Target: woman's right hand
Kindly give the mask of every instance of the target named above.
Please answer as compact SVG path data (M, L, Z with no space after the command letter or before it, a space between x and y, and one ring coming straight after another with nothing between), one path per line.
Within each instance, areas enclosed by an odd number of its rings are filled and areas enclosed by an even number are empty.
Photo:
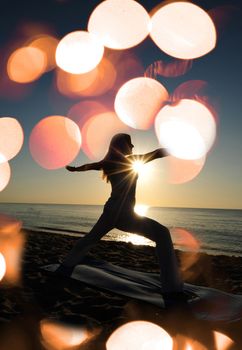
M66 166L66 169L71 172L72 172L76 171L76 167L70 166Z

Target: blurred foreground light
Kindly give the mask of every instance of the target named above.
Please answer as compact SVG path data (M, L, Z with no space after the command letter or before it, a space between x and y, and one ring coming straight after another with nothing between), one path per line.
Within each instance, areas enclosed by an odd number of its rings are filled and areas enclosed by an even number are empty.
M5 157L4 158L0 159L0 163L3 161L9 160L16 156L19 152L23 144L24 139L24 135L23 130L20 124L15 118L9 117L1 117L0 120L0 154Z
M196 128L189 124L183 121L175 120L168 121L163 121L159 128L158 138L161 144L168 149L171 154L179 158L186 159L194 159L202 157L206 152L205 145L201 136Z
M184 228L178 227L171 227L170 230L172 236L172 240L176 248L182 251L189 252L189 254L181 254L180 259L180 268L184 279L186 278L193 277L194 279L194 274L196 273L196 269L192 269L191 267L196 264L199 259L200 255L199 250L201 243L195 236L192 232ZM194 350L200 349L194 346Z
M198 159L203 157L211 148L214 142L216 134L216 124L213 115L205 105L196 101L187 99L182 99L177 105L168 105L162 108L158 114L155 121L155 127L157 136L160 143L163 147L167 148L169 153L177 158L186 159Z
M173 184L181 184L192 180L199 175L203 168L205 164L206 158L205 156L201 158L193 160L189 160L177 158L172 156L169 156L164 158L164 167L166 175L167 182Z
M199 342L197 341L192 340L188 341L184 349L185 350L209 350L206 346Z
M5 161L6 162L1 162L6 158L0 155L0 192L5 189L8 184L10 180L11 175L11 171L9 163Z
M82 92L82 96L98 96L102 95L112 89L116 80L117 74L116 70L114 66L111 61L104 57L97 67L96 68L96 75L95 79L89 87Z
M89 332L85 328L79 327L74 327L59 323L48 320L42 320L40 324L40 329L42 338L42 342L45 347L49 350L65 350L78 349L76 348L90 337Z
M224 334L221 333L217 331L215 331L213 332L216 348L215 346L215 350L229 350L229 349L234 343L234 341L230 338Z
M192 233L187 230L183 228L177 227L175 227L170 229L171 235L172 233L173 242L177 245L189 251L196 251L198 250L200 246L200 242L196 239Z
M114 112L104 112L96 115L87 120L82 129L83 143L83 149L86 154L92 159L99 159L105 156L105 155L108 150L109 144L113 135L122 132L126 132L130 129L126 125L122 123Z
M206 346L198 341L183 335L179 334L177 334L174 339L174 345L175 343L174 349L185 350L209 350Z
M150 25L150 18L144 7L134 0L107 0L101 2L94 10L91 15L88 24L88 31L95 34L102 43L105 46L112 49L126 49L135 46L144 40L149 33Z
M57 77L56 81L59 92L67 96L72 98L76 98L82 96L98 96L103 94L110 90L113 86L116 79L116 72L111 62L108 59L104 58L102 60L96 68L89 72L81 74L74 74L68 73L62 70L57 70Z
M82 128L87 121L92 117L96 115L104 113L109 111L108 107L96 101L92 100L84 100L73 105L68 112L67 116L71 119L79 126L80 130L82 130ZM83 141L84 143L84 138Z
M46 67L45 71L49 71L55 68L56 66L55 56L56 48L58 44L59 41L54 37L46 34L43 34L31 40L31 42L27 45L30 47L36 48L40 50L45 54L47 61Z
M28 83L32 82L36 80L46 71L47 63L47 58L45 53L41 50L37 48L33 47L23 47L14 51L9 58L7 64L7 72L10 79L18 83Z
M22 222L17 219L5 214L0 214L0 238L2 234L3 235L10 235L13 233L17 233L21 230L22 224Z
M173 346L173 341L169 334L163 329L157 325L150 322L142 321L135 321L126 324L120 327L112 333L107 342L106 345L107 350L151 350L172 350Z
M94 136L87 136L86 132L88 129L88 122L92 117L96 117L101 114L110 112L110 109L105 105L93 100L84 100L73 105L68 112L67 116L76 123L81 131L82 135L82 148L85 153L91 157L94 157L95 152L93 153L90 148L90 137L95 137L95 132L91 129ZM103 124L101 129L103 131ZM86 123L84 130L83 128ZM114 118L117 120L117 117ZM93 121L95 124L94 120Z
M216 30L213 21L205 11L198 6L189 2L178 1L167 4L163 6L156 12L154 14L151 19L151 37L157 46L166 53L171 56L183 59L193 59L204 55L211 51L216 46Z
M157 81L153 79L144 77L139 77L128 81L120 88L116 96L115 101L115 110L119 118L126 124L134 128L139 129L146 129L150 128L153 123L155 117L158 112L164 104L168 99L168 93L164 86Z
M183 60L173 59L173 60L169 62L161 61L163 60L156 61L148 66L145 71L144 76L156 79L157 76L170 77L176 77L181 76L187 73L192 67L193 60Z
M177 104L180 100L185 99L192 99L196 101L201 103L206 106L208 110L212 113L214 119L218 124L219 118L216 106L209 96L211 95L209 88L210 88L208 82L203 80L188 80L190 81L186 81L178 86L173 92L170 97L170 99L173 104Z
M15 219L3 214L0 214L0 251L4 258L5 262L6 268L4 276L4 282L15 285L20 281L20 277L22 256L25 239L21 231L20 231L22 224L19 220Z
M1 281L5 274L6 270L6 265L4 257L0 252L0 281Z
M63 167L72 162L79 152L81 145L81 134L78 125L70 119L63 116L50 116L41 120L33 129L30 136L29 144L31 155L38 164L44 168L49 169L55 169Z
M97 75L97 69L95 68L89 72L81 74L72 74L64 71L60 69L56 71L56 83L58 91L63 95L64 95L71 98L76 98L82 96L90 87L96 79Z
M59 67L65 71L74 74L79 74L89 72L97 66L101 60L104 52L104 48L98 40L96 36L85 31L76 31L68 34L63 38L62 38L57 47L56 52L56 62Z
M205 95L207 95L206 89L208 88L208 84L206 81L200 80L188 80L190 81L186 81L178 86L173 92L171 96L171 98L172 102L176 102L182 99L196 99L197 96L201 97Z

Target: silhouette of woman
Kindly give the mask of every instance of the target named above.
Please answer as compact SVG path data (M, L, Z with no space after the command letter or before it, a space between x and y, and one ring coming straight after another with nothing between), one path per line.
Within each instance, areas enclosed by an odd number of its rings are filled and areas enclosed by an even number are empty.
M144 164L155 159L167 156L165 149L159 149L143 155L132 155L133 146L131 142L131 137L127 134L117 134L112 139L107 153L103 160L93 163L84 165L77 167L67 166L66 169L72 171L102 170L104 176L111 184L112 190L111 195L106 203L102 214L90 232L83 237L79 239L68 255L60 266L57 271L60 275L70 275L75 265L80 264L86 253L107 233L113 228L117 228L124 231L132 233L140 234L156 243L156 252L159 260L161 284L161 291L164 296L174 296L178 298L183 295L183 284L179 274L177 263L169 230L164 226L149 218L136 215L134 211L136 184L138 176L135 172L132 166L133 162L140 159Z

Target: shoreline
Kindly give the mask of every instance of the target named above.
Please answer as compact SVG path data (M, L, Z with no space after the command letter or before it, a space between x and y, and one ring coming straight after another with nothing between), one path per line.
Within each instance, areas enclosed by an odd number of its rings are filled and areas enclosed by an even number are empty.
M76 239L86 235L89 232L84 232L82 231L78 232L73 230L61 229L40 227L38 228L23 228L23 231L28 232L30 232L38 234L47 234L56 235L56 237L63 236ZM177 248L174 249L182 253L189 253L193 254L193 253L206 255L211 256L235 258L242 258L242 253L239 255L231 253L225 253L214 250L215 254L210 251L211 252L203 251L194 251ZM107 239L102 239L102 241L106 241L109 242L129 244L129 243L133 246L149 247L153 247L151 245L139 244L132 244L132 242L126 242L122 241Z

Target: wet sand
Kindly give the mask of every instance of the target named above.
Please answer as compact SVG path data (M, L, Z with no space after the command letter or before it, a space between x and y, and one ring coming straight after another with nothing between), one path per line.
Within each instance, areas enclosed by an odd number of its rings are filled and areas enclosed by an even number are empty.
M231 349L242 350L241 332L242 326L241 321L230 324L214 324L194 319L193 315L184 314L184 310L163 310L149 304L94 288L79 282L69 279L58 279L40 268L44 265L56 263L62 259L71 248L76 239L68 236L37 232L25 231L26 239L22 270L22 279L20 284L14 287L1 284L0 295L0 346L1 350L9 349L14 350L45 349L42 343L39 328L40 322L47 319L73 325L83 326L93 335L90 340L81 345L76 349L105 349L106 340L115 329L128 322L135 320L146 320L161 326L175 339L186 337L202 344L209 350L215 349L213 334L214 330L222 332L234 340ZM235 294L242 294L242 257L214 256L176 251L185 282L211 287ZM146 272L160 272L156 258L154 248L146 246L137 246L125 243L102 241L88 253L98 259L102 259L123 267ZM18 335L10 340L13 333Z

